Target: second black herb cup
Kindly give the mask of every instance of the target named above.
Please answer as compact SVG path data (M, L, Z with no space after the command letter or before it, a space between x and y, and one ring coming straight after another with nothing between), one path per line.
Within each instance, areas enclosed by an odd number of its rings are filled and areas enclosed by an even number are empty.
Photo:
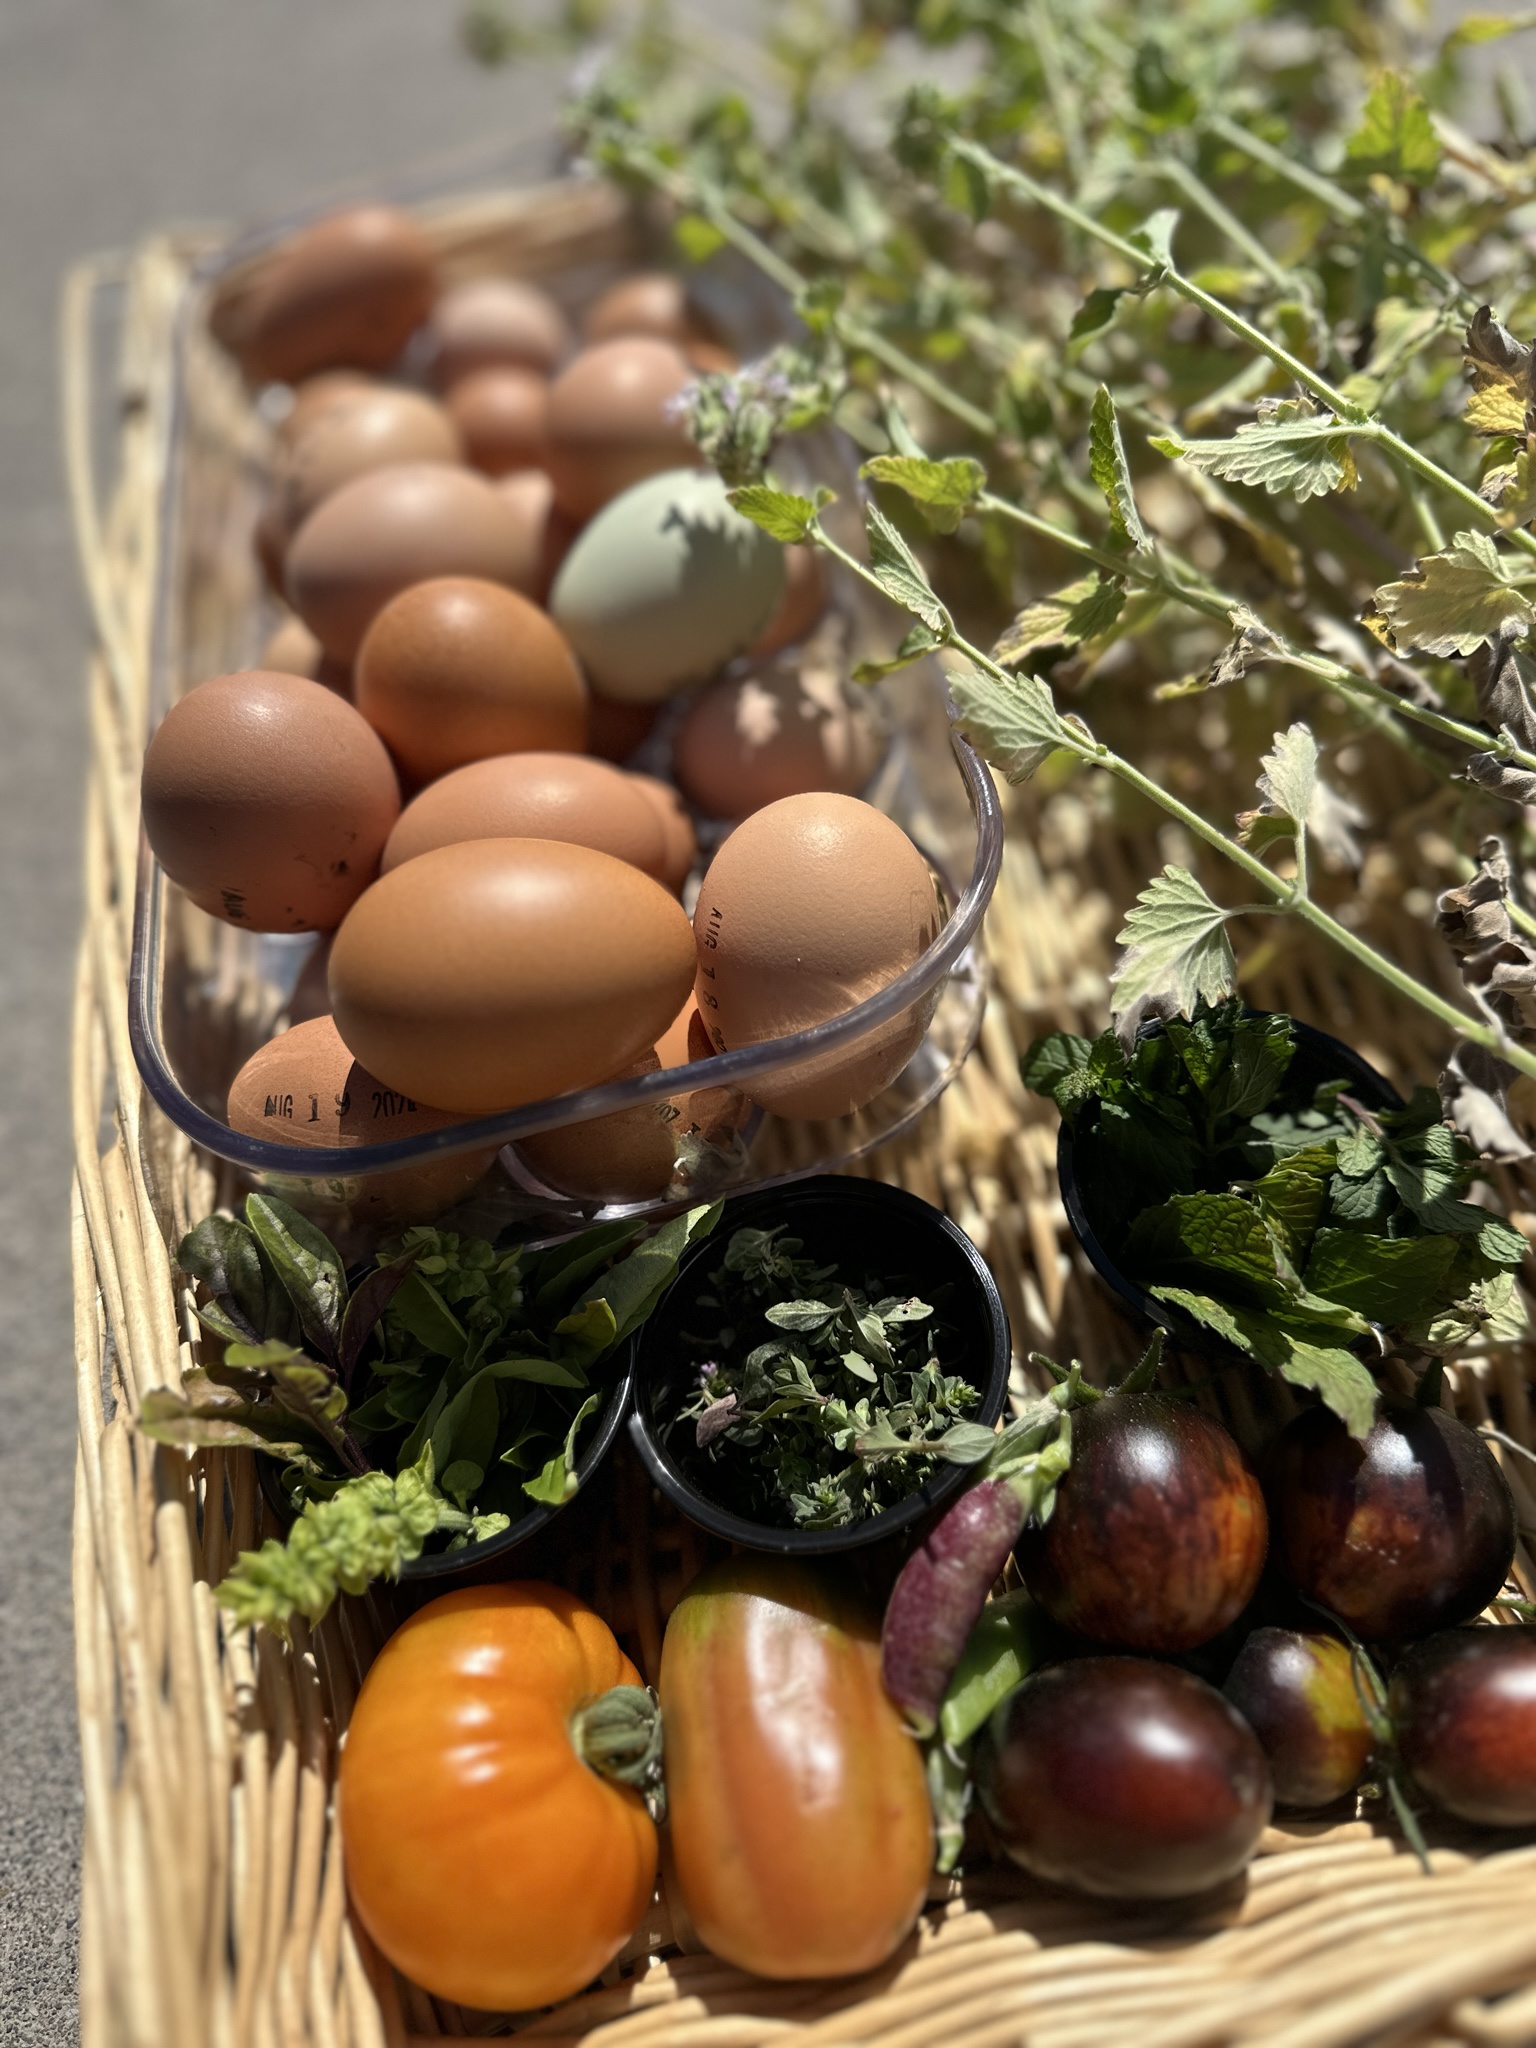
M781 1227L805 1244L805 1254L852 1277L872 1274L928 1298L941 1290L946 1369L971 1381L979 1398L965 1420L990 1427L1003 1415L1007 1400L1010 1358L1009 1324L995 1283L976 1245L946 1215L906 1191L859 1177L819 1176L727 1202L715 1233L687 1251L666 1297L636 1337L631 1438L654 1483L684 1516L713 1535L737 1546L795 1556L837 1555L880 1544L922 1522L970 1480L973 1468L937 1460L927 1481L895 1504L860 1521L834 1527L788 1527L748 1519L721 1505L702 1489L708 1478L687 1454L687 1433L674 1422L698 1376L699 1357L681 1333L697 1323L696 1306L735 1231Z

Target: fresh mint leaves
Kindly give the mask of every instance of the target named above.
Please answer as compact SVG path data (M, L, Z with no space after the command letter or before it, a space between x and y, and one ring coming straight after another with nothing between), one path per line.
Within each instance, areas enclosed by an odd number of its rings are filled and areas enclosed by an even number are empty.
M945 1330L934 1304L868 1276L855 1288L831 1265L819 1265L781 1228L737 1230L689 1306L685 1341L701 1359L692 1393L673 1418L672 1445L707 1494L746 1519L773 1526L835 1528L863 1520L904 1498L927 1480L935 1458L954 1454L956 1424L992 1443L992 1434L961 1421L980 1397L965 1376L944 1370Z
M1483 1329L1506 1335L1519 1313L1513 1278L1526 1246L1514 1227L1465 1198L1479 1170L1475 1155L1443 1120L1437 1093L1425 1087L1402 1109L1371 1108L1337 1078L1309 1087L1293 1075L1297 1046L1289 1017L1246 1013L1235 999L1172 1018L1127 1049L1112 1031L1093 1042L1059 1032L1032 1045L1021 1064L1026 1086L1054 1100L1073 1130L1080 1190L1101 1243L1147 1291L1262 1365L1319 1392L1358 1435L1369 1427L1376 1391L1364 1357L1386 1339L1435 1353Z

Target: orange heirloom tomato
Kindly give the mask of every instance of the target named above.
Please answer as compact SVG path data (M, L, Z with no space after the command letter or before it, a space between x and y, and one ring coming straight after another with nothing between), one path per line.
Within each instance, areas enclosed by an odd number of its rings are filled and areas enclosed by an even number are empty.
M486 2010L525 2010L561 2000L585 1986L612 1959L644 1915L653 1895L657 1857L656 1832L640 1794L600 1776L580 1759L570 1731L575 1710L616 1685L639 1686L640 1677L598 1615L555 1585L526 1582L458 1590L425 1606L389 1639L363 1684L348 1730L339 1775L339 1812L348 1883L354 1907L381 1952L405 1974L434 1995Z
M935 1845L921 1754L882 1687L879 1618L832 1574L785 1558L741 1554L695 1579L670 1617L664 1642L660 1681L672 1850L683 1903L700 1937L714 1953L752 1973L778 1978L839 1976L881 1964L908 1934L925 1899Z

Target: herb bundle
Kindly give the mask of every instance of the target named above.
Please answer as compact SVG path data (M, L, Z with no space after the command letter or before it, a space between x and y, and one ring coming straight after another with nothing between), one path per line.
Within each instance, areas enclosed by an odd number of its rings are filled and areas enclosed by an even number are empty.
M1516 1338L1525 1326L1514 1282L1526 1242L1510 1224L1464 1198L1479 1171L1476 1156L1445 1122L1436 1091L1422 1087L1402 1109L1369 1108L1337 1078L1312 1088L1288 1082L1297 1045L1289 1017L1248 1013L1234 1000L1167 1020L1127 1048L1112 1030L1093 1041L1058 1032L1035 1043L1022 1062L1026 1085L1054 1100L1071 1127L1085 1205L1106 1247L1147 1291L1262 1365L1318 1392L1358 1435L1371 1425L1377 1389L1359 1349L1378 1355L1389 1345L1437 1355L1481 1334Z
M727 244L792 298L804 331L768 364L696 386L694 432L748 514L781 538L818 546L891 601L906 636L863 675L944 649L961 728L1013 782L1093 768L1119 786L1090 800L1101 819L1130 799L1174 820L1178 855L1146 883L1125 925L1112 1005L1121 1017L1222 997L1236 982L1232 932L1267 911L1323 939L1460 1037L1444 1083L1455 1113L1514 1158L1528 1149L1502 1116L1509 1069L1536 1076L1536 1003L1514 1023L1477 962L1460 961L1472 1007L1454 999L1455 976L1381 950L1346 899L1362 866L1369 761L1395 748L1404 813L1449 835L1463 880L1492 825L1524 841L1523 857L1479 871L1501 885L1523 990L1536 992L1536 920L1518 898L1530 834L1517 809L1536 788L1536 673L1522 647L1536 618L1531 437L1536 276L1520 229L1536 167L1505 67L1500 140L1477 142L1451 119L1465 48L1529 25L1489 15L1432 44L1385 10L1202 0L1154 19L1130 0L864 0L853 36L843 9L803 0L761 54L751 106L653 14L573 108L581 147L608 174L669 202L683 259L699 263ZM871 499L855 522L774 482L774 441L828 417L862 446ZM974 56L949 94L911 73L953 45ZM1258 790L1234 807L1228 775L1241 758ZM857 78L863 111L853 120L839 98ZM867 116L887 87L889 125Z
M213 1215L182 1240L178 1262L201 1286L198 1317L223 1354L185 1376L183 1391L158 1390L145 1398L138 1421L148 1435L182 1446L246 1447L279 1459L295 1520L287 1539L243 1555L218 1592L239 1620L283 1628L294 1611L316 1621L339 1591L359 1592L372 1578L396 1575L437 1537L453 1550L502 1532L534 1504L561 1506L574 1492L584 1433L613 1379L606 1369L618 1348L653 1310L688 1244L714 1227L719 1208L688 1210L642 1241L634 1224L604 1225L535 1255L420 1226L381 1248L374 1266L351 1279L339 1254L318 1227L278 1200L253 1193L241 1218Z
M990 1448L993 1433L962 1421L980 1396L969 1380L943 1369L944 1327L933 1303L888 1291L876 1276L852 1287L833 1266L802 1257L803 1243L780 1227L734 1231L719 1265L691 1301L682 1341L702 1357L693 1394L677 1411L671 1437L704 1492L746 1519L772 1526L830 1529L862 1521L895 1504L924 1484L937 1457L954 1457L962 1437L977 1436Z

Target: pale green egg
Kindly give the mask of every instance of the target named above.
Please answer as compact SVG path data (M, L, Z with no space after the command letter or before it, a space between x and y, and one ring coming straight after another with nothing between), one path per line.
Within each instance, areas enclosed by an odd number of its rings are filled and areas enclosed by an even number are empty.
M652 703L709 679L754 640L783 593L783 548L730 506L721 478L709 471L672 470L638 483L605 506L581 532L561 566L549 599L549 610L581 661L594 688L611 699Z

